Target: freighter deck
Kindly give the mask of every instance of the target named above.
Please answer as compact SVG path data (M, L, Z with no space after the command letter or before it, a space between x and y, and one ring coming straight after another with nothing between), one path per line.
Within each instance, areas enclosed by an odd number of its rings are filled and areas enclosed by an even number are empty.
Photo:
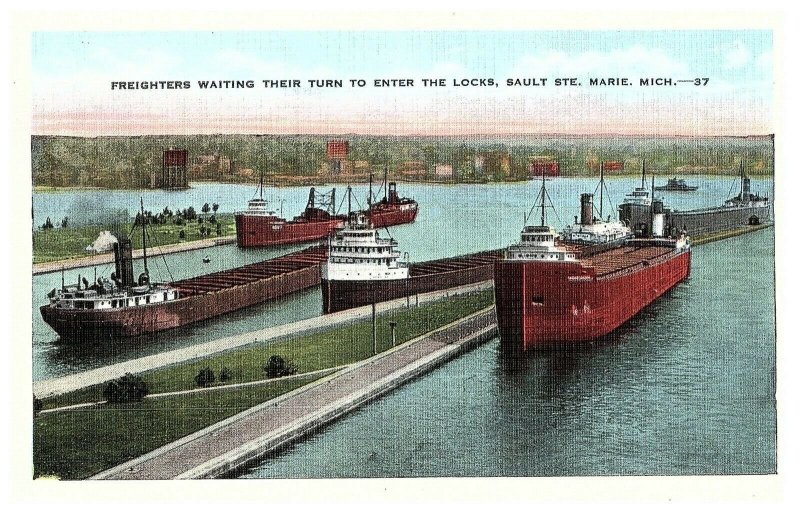
M503 256L503 250L494 250L457 257L443 259L424 262L412 263L409 276L414 277L467 269L491 265Z
M674 249L667 246L657 246L627 247L623 246L589 256L580 260L583 265L594 269L598 277L604 276L636 267L642 265L643 262L660 258L674 251Z
M171 285L179 290L182 297L220 291L231 287L244 285L321 264L327 258L327 251L324 247L319 246L292 253L276 258L232 269L204 275L175 282Z

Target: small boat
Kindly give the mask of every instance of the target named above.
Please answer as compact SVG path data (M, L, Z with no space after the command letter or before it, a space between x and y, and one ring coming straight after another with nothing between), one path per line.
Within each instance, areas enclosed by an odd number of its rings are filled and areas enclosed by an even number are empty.
M683 179L672 178L668 180L667 185L659 186L655 187L655 190L662 191L679 191L683 192L694 191L698 189L698 186L692 186L687 184Z
M210 263L211 260L210 257L206 256L202 259L203 263Z

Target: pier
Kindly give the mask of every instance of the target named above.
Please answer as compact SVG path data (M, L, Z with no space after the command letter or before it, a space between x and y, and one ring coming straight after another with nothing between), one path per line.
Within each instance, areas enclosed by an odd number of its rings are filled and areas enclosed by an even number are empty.
M192 479L220 477L231 473L277 450L325 425L471 348L496 336L497 330L493 306L483 310L341 370L329 376L292 391L130 461L95 475L92 479Z

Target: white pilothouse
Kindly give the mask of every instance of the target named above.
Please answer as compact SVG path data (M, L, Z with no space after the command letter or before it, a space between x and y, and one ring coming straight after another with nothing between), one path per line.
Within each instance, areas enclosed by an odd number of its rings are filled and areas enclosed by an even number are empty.
M549 198L545 186L545 178L542 174L542 186L537 200L526 218L525 224L521 233L519 242L508 247L505 252L504 260L560 262L576 260L575 254L566 248L555 243L558 235L552 227L546 224L546 202ZM541 209L541 225L527 225L527 219L538 204Z
M624 197L623 204L649 206L652 204L652 197L650 191L646 186L645 173L645 161L642 159L642 173L641 186L636 188Z
M328 246L329 251L327 260L322 266L322 279L332 281L390 280L405 279L409 276L408 254L402 255L397 249L398 243L392 238L381 238L369 221L367 216L360 212L351 214L345 226L330 236Z

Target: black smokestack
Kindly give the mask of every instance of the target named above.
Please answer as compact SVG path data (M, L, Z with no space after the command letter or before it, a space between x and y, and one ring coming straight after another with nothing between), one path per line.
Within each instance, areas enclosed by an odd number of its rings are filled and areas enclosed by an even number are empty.
M589 193L582 193L581 196L581 225L589 225L593 224L593 194Z
M115 267L115 273L120 282L121 287L124 288L134 285L132 249L132 244L129 238L123 235L117 235L118 242L114 243Z

